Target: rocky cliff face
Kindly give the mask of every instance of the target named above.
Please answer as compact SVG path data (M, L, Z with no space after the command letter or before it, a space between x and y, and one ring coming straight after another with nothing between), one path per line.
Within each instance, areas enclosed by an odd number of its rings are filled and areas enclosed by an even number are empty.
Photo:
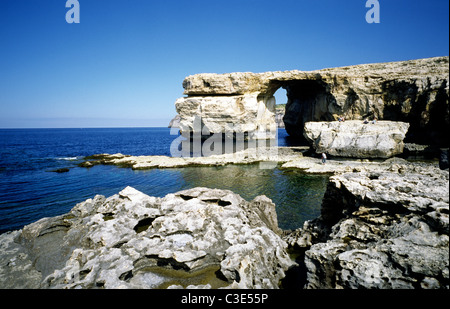
M275 111L275 121L278 128L285 128L284 121L285 110L285 106L281 107L278 107L278 104Z
M434 143L443 146L448 145L447 133L449 125L449 57L432 58L388 63L369 64L305 72L297 71L254 73L200 74L186 77L183 83L185 97L178 99L175 105L181 119L180 126L183 132L199 131L194 124L196 119L209 133L224 132L231 129L249 133L266 131L275 128L275 104L274 93L281 87L286 88L288 99L284 122L289 135L302 136L305 123L309 121L332 121L343 115L348 119L362 119L368 117L376 117L381 120L403 121L411 125L407 138L408 141L426 144Z
M292 246L305 250L303 262L306 268L305 288L377 288L381 289L438 288L449 288L449 225L448 170L443 171L436 167L409 164L392 166L391 171L346 173L331 177L323 202L320 218L305 223L304 227L288 235L285 240Z

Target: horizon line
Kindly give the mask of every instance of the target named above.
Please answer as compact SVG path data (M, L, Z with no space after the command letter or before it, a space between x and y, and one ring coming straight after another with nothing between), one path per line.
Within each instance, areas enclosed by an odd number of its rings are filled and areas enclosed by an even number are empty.
M89 127L0 127L0 130L27 129L97 129L118 128L171 128L167 126L166 127L162 126L113 126L95 127L91 127L87 126Z

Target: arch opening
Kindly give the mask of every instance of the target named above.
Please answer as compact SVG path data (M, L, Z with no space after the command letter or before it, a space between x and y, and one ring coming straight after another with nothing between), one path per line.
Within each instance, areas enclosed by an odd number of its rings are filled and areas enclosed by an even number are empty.
M283 110L283 114L281 122L289 135L293 138L298 139L299 142L305 142L303 132L305 123L311 121L331 121L335 120L331 108L337 101L328 89L328 85L324 81L320 80L300 80L278 81L273 81L268 90L266 96L273 96L276 100L276 109ZM280 117L277 112L275 118Z
M287 96L287 92L285 88L279 87L274 94L276 104L275 105L275 121L277 125L278 128L285 128L284 120L283 120L288 99Z

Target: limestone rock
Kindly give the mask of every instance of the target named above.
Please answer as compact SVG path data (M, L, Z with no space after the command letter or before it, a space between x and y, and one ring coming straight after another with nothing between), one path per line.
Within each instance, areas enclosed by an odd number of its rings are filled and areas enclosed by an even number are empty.
M183 131L188 132L199 129L194 128L195 117L202 119L204 128L213 133L233 129L237 132L249 132L251 136L252 130L266 130L275 126L274 93L281 87L286 89L288 100L284 117L284 123L289 134L295 136L303 136L304 123L311 121L333 121L344 115L348 119L361 120L367 117L376 117L381 120L402 121L411 124L409 134L410 142L421 144L435 144L448 147L447 133L449 125L449 56L387 63L366 64L312 71L295 71L255 73L199 74L186 77L183 83L185 97L178 99L175 105L181 120Z
M150 197L128 186L119 193L108 198L97 196L77 205L67 214L51 218L44 218L17 231L0 235L1 252L0 288L147 288L184 287L276 288L292 263L285 250L287 245L280 239L274 204L267 197L258 197L249 203L230 191L201 188L186 190L160 198Z
M305 248L304 264L307 269L305 288L377 288L381 289L408 288L449 288L449 174L435 166L409 165L403 167L400 172L370 172L346 173L331 177L323 202L320 218L305 223L304 227L286 236L286 241L292 246Z
M178 115L176 115L169 123L168 127L171 128L179 128L180 124L179 125L180 121L180 116Z
M312 145L317 153L326 153L334 156L364 158L388 158L402 153L404 145L403 141L407 132L409 127L409 123L386 121L378 121L375 123L370 122L366 124L361 121L351 121L339 122L310 122L306 123L304 133L306 138Z
M253 92L248 94L228 96L202 96L179 98L175 104L176 109L180 116L180 130L185 133L189 132L206 136L218 133L244 133L251 138L260 138L260 134L270 132L264 139L274 138L276 133L275 112L276 114L274 97L268 98L259 96Z
M260 167L264 168L265 162L267 166L272 165L273 169L278 162L286 162L302 156L297 147L272 147L249 147L245 150L239 151L233 153L215 154L207 156L197 156L193 157L189 156L184 157L181 152L176 156L171 157L165 156L133 156L118 154L98 154L84 158L87 160L79 164L80 167L85 167L89 168L93 166L101 164L110 165L114 165L122 167L130 167L137 170L141 169L162 168L168 168L192 166L221 166L229 164L246 164L259 163ZM198 148L203 148L199 142ZM173 155L177 154L174 151Z
M275 121L276 123L278 128L285 128L284 121L283 119L285 115L285 107L278 107L278 104L276 108Z

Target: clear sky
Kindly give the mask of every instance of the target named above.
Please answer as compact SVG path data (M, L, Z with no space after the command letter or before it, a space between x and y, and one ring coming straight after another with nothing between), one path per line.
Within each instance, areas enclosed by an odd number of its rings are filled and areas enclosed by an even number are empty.
M366 23L366 0L167 0L80 0L80 23L67 24L65 0L0 0L0 128L25 127L111 127L134 126L166 126L175 113L174 101L183 95L182 80L189 75L199 73L254 72L294 70L310 70L366 63L396 61L449 55L449 0L380 0L380 24Z

